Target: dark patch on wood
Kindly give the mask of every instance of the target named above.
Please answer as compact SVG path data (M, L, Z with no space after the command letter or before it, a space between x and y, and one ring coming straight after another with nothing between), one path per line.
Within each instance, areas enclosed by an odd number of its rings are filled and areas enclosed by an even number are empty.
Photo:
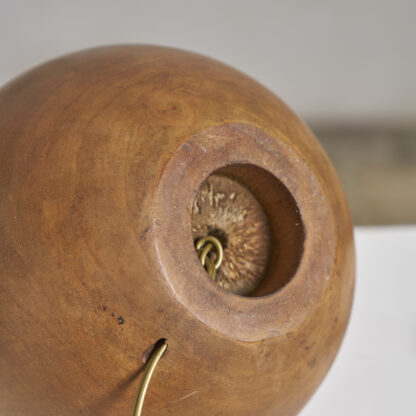
M150 226L147 226L140 234L139 238L142 240L146 237L146 235L150 229Z

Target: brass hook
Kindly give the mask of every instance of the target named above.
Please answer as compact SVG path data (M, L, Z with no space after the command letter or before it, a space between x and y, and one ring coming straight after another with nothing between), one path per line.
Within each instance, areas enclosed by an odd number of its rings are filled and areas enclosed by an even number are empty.
M133 416L140 416L142 412L143 405L148 387L152 376L155 369L160 359L166 351L168 346L165 340L161 340L156 344L151 356L148 361L144 370L143 375L139 383L136 396L136 399L133 411Z
M197 241L196 246L197 252L202 264L210 275L211 277L215 279L217 270L221 264L223 259L223 248L221 242L216 237L210 236L202 237ZM138 386L135 403L133 410L133 416L141 416L143 406L149 384L154 371L160 359L166 351L168 346L165 340L161 340L156 344L151 356L148 361L144 370L144 372ZM208 255L214 247L217 256L214 263Z
M216 275L216 271L220 266L222 262L223 258L223 248L221 243L216 237L212 236L207 236L199 239L196 244L196 249L198 253L199 258L202 264L212 278L215 279ZM215 248L216 256L215 262L212 261L208 255L214 247Z

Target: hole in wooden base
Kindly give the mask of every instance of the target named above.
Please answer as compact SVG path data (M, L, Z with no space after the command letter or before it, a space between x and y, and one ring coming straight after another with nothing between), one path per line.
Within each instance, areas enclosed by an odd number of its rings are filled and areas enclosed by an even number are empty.
M300 214L294 199L286 187L275 177L264 169L251 165L240 164L220 169L209 176L201 185L194 203L192 213L192 230L194 241L206 235L211 235L219 239L224 249L224 259L217 273L216 282L225 289L242 296L264 296L274 292L288 283L295 273L303 253L304 229Z

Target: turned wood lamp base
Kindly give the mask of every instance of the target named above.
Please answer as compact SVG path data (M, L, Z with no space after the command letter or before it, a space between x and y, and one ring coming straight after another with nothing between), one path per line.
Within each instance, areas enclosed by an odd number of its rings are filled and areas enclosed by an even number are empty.
M169 345L154 373L146 395L143 415L296 415L325 376L339 348L349 318L354 285L354 249L351 220L345 198L333 167L312 133L280 99L248 77L214 60L179 50L147 46L121 46L94 49L65 56L34 69L0 89L0 403L0 414L29 416L68 415L131 415L140 374L161 338ZM221 265L210 277L194 245L204 236L214 236L224 250Z

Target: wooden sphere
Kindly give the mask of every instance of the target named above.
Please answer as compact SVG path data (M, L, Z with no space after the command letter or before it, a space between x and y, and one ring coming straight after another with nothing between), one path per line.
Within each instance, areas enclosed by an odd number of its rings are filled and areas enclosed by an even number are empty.
M65 56L31 70L0 89L0 414L8 415L43 416L54 415L128 415L132 411L139 374L155 341L165 337L169 348L157 367L145 401L144 415L293 415L298 413L322 380L333 361L348 323L354 284L354 252L351 219L342 189L330 161L309 129L279 98L244 74L206 57L178 50L151 46L121 46L99 48ZM203 268L194 247L194 239L205 233L216 235L225 245L224 265L214 281Z

